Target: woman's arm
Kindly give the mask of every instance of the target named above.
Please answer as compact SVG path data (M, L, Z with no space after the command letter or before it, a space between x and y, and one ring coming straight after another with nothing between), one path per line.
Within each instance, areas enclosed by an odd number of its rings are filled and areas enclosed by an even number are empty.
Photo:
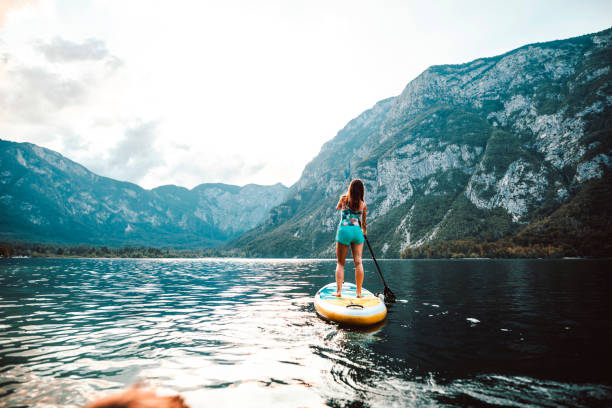
M342 209L342 208L344 205L346 198L346 196L344 195L342 195L339 200L336 207L337 210Z
M367 236L367 225L366 220L367 210L367 206L364 202L364 204L362 212L362 217L361 215L362 220L361 225L364 236Z

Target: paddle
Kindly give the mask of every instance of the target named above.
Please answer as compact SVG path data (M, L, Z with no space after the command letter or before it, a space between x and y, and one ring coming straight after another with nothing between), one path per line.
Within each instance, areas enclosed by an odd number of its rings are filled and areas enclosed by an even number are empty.
M367 238L367 236L364 236L366 242L379 274L381 278L384 285L384 292L383 292L386 304L387 303L395 303L396 299L396 297L387 285L385 280L382 274L381 270L372 250L371 246Z

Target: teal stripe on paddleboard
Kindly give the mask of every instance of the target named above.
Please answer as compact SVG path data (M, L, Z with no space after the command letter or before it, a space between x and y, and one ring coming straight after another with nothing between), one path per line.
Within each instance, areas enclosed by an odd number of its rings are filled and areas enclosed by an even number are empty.
M332 285L327 285L320 290L319 293L321 299L338 299L334 295L336 291L336 285L334 284ZM343 285L341 295L342 293L342 297L356 297L356 285L351 283L346 283L346 281ZM366 289L362 289L362 295L366 295L369 293Z

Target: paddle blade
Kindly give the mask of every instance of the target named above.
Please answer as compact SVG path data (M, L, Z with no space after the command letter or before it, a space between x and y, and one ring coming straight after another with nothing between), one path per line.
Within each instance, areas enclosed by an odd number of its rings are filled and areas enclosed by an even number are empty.
M383 294L384 294L385 302L386 303L395 303L396 301L396 297L392 291L387 287L385 287Z

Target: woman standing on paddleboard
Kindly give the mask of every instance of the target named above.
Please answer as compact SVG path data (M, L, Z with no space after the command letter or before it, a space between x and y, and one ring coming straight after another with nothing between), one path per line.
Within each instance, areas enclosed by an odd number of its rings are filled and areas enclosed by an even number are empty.
M337 287L336 297L340 297L342 287L344 280L344 270L345 260L350 246L355 266L355 273L356 293L357 297L361 297L361 290L364 278L364 271L362 263L362 257L364 238L367 232L366 219L367 207L364 200L364 186L362 180L356 179L351 181L347 194L341 196L335 209L341 210L341 216L336 235L336 247L337 263L335 275Z

